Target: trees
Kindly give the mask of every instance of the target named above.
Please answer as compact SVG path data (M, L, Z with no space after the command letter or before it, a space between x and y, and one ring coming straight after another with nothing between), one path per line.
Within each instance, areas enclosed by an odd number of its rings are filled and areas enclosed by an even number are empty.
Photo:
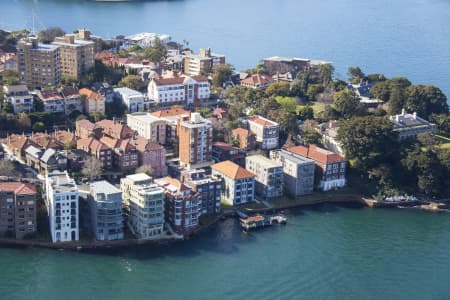
M23 112L18 114L17 123L17 125L18 129L23 130L25 131L30 129L31 127L31 121L29 117L26 113Z
M334 106L336 110L342 117L347 119L356 115L358 111L360 104L360 99L358 95L354 91L348 90L343 90L334 94L333 99L334 97Z
M405 103L405 96L407 87L411 86L411 82L407 78L403 77L397 77L379 82L373 85L370 91L373 96L388 103L388 113L392 115L400 113Z
M267 87L265 91L265 94L270 97L271 96L279 96L286 97L290 95L290 84L286 82L274 82Z
M233 67L229 64L220 64L213 67L213 72L212 83L214 87L223 87L224 84L229 78L233 73Z
M128 75L124 77L123 77L119 83L118 84L119 86L124 87L128 87L128 88L140 91L145 90L146 86L144 82L142 81L140 76L136 75Z
M19 75L17 71L11 70L4 70L2 73L2 81L4 85L12 85L19 84Z
M320 145L322 137L321 136L317 131L316 128L318 128L318 124L316 121L312 120L308 120L303 123L300 127L300 136L301 142L305 145L313 144Z
M393 130L393 124L387 117L364 116L342 121L338 130L337 139L341 144L347 158L353 160L356 166L366 171L382 162L388 162L390 158L397 149L397 135Z
M320 64L318 68L318 72L322 83L324 86L328 86L331 81L332 83L332 77L335 69L334 69L333 65L326 63L328 64Z
M56 37L59 37L64 35L65 33L61 28L57 27L52 27L45 30L40 30L38 33L37 37L39 41L39 42L48 44L49 43L53 42Z
M140 167L136 169L136 173L144 173L148 175L148 176L152 176L154 172L153 168L149 165L144 165L140 166Z
M45 124L42 122L38 122L34 123L32 127L33 131L38 132L40 132L44 130L45 128Z
M324 86L320 84L309 84L307 89L306 96L309 102L310 101L316 101L316 98L318 94L323 92L324 90Z
M428 120L431 114L449 114L449 107L447 103L447 98L443 92L438 88L434 86L428 85L415 85L409 86L406 90L406 101L405 105L408 110L416 112L420 116Z
M349 67L348 70L349 80L354 84L359 84L365 77L365 75L360 68L361 67Z
M98 177L102 174L102 165L101 161L96 158L91 156L87 158L81 171L81 173L89 178L89 182Z
M306 71L302 71L297 74L296 79L292 82L291 87L291 94L298 97L302 98L306 96L307 89L310 82L310 76L308 72Z
M156 62L160 62L167 54L167 50L158 38L155 38L155 40L152 47L146 48L143 53L144 58L156 63Z
M280 108L286 111L290 112L295 113L297 109L297 103L295 99L296 98L282 96L278 96L276 97L275 98L276 102L280 105Z

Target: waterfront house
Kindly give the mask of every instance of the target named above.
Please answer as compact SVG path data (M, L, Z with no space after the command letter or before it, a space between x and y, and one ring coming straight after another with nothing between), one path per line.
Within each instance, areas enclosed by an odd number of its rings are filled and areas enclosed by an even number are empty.
M45 201L47 208L49 218L51 239L53 243L58 242L64 242L77 241L79 238L79 215L78 190L77 186L72 178L70 178L67 172L54 171L46 174L45 181Z
M165 219L174 231L180 234L186 234L196 229L199 224L199 218L202 208L198 198L199 198L199 194L195 192L188 186L184 183L172 177L163 177L154 181L165 190Z
M220 212L221 204L221 198L222 180L220 177L212 175L207 175L206 170L202 169L196 169L194 170L186 170L181 173L181 181L190 187L191 187L194 192L198 193L198 200L201 207L201 214L214 214Z
M425 120L419 117L416 112L412 113L413 114L407 113L403 108L401 114L394 115L389 117L394 124L394 131L398 133L398 140L404 140L408 138L416 138L418 134L425 133L431 133L437 131L436 125Z
M251 156L247 156L245 160L245 165L246 169L255 174L255 191L257 195L265 199L276 197L279 197L283 195L283 168L281 163L271 160L268 158L261 155L253 155Z
M124 228L122 212L122 192L113 185L106 181L98 181L90 184L89 206L90 210L92 231L97 240L119 240L124 238Z
M17 239L21 239L28 235L31 235L35 233L37 229L36 218L36 190L34 186L28 183L16 182L0 182L0 205L1 209L0 214L0 236L13 237Z
M242 167L230 161L224 161L211 166L212 174L223 179L222 194L222 200L227 204L233 206L255 201L255 174L254 174Z
M283 168L283 176L284 190L292 196L299 196L313 193L314 185L315 164L313 160L289 151L283 149L281 150L275 150L270 153L272 159L282 164Z
M128 225L132 232L140 239L152 239L159 238L163 232L164 226L164 189L154 183L151 177L143 173L129 175L121 179L121 188L124 206L125 206L128 218Z
M345 177L347 161L346 161L345 157L339 155L331 151L319 147L315 145L311 145L307 146L297 146L286 149L288 151L301 156L314 160L316 167L315 172L316 176L319 180L318 184L319 188L325 191L345 186L346 182L346 177Z

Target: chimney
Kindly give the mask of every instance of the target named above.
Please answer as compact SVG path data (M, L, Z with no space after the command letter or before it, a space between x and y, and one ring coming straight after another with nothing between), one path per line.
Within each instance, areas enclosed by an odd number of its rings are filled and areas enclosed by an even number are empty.
M405 109L403 107L402 110L401 115L404 116L405 114Z
M417 112L414 112L413 115L413 119L416 120L417 118Z

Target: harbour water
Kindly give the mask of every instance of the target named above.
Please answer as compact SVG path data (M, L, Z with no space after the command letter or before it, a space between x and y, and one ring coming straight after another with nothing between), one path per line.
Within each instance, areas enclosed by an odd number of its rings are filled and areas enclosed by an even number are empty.
M324 204L313 208L287 212L288 225L267 227L263 230L242 233L236 220L227 220L220 223L209 232L186 242L161 248L143 248L105 254L91 254L62 251L30 249L26 250L0 249L0 290L2 299L35 299L275 299L448 299L450 295L450 255L450 218L448 214L436 214L404 209L375 209Z
M31 28L33 11L37 15L35 28L59 26L68 31L81 27L88 27L96 34L107 37L146 31L170 34L176 41L189 40L189 46L198 51L199 47L211 47L214 51L226 54L228 59L239 70L253 66L262 58L276 55L313 58L331 61L335 64L338 76L345 78L347 67L359 65L366 73L380 72L390 76L406 76L415 83L432 84L439 86L446 94L450 96L450 0L386 0L368 1L346 0L284 0L280 1L270 0L247 1L235 0L192 0L138 1L111 3L80 0L0 0L0 27L11 29L22 28Z

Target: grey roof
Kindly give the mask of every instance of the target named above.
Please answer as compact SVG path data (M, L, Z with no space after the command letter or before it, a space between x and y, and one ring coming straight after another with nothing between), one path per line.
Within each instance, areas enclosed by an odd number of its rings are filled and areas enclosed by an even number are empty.
M25 153L26 153L35 157L38 158L42 155L42 150L34 146L30 145L30 146L26 148Z
M97 181L90 184L90 191L94 193L114 194L121 193L121 190L117 188L106 180L101 180L103 181Z
M41 158L41 162L42 161L46 163L48 163L48 162L55 154L56 152L57 151L52 148L48 148L43 154Z

